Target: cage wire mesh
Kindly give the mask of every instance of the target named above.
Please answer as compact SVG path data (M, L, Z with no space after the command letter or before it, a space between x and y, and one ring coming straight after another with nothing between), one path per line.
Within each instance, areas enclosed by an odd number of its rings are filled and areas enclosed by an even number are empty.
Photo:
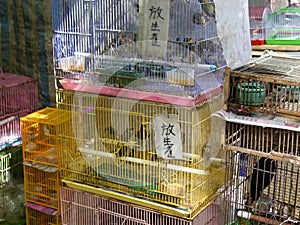
M300 43L300 9L297 7L289 7L291 8L287 8L279 9L273 12L268 18L266 22L266 43L269 44L278 44L299 45Z
M45 172L39 169L34 168L29 166L24 166L24 174L25 196L25 202L32 203L43 206L48 207L55 210L59 210L59 185L60 179L58 171L54 172Z
M4 117L13 116L17 114L21 117L26 115L38 109L38 82L36 79L22 75L13 74L7 73L3 73L1 66L0 68L0 78L1 82L0 83L0 118Z
M14 146L21 144L21 138L20 123L20 119L18 114L14 114L16 115L6 116L0 117L0 151L8 148Z
M98 225L102 224L109 225L117 225L121 224L128 225L194 225L202 224L205 225L221 224L222 219L221 214L220 206L218 202L213 203L202 211L195 219L191 220L180 218L163 213L140 207L130 204L106 198L86 192L80 191L66 187L61 187L62 222L63 225Z
M137 90L172 94L193 97L199 95L203 90L215 87L223 83L225 61L221 44L217 35L214 2L209 0L194 0L190 1L178 0L164 2L160 1L114 0L98 1L70 0L66 1L52 1L52 14L54 30L53 41L54 45L55 73L58 81L57 88L62 86L66 89L74 89L74 82L83 89L99 93L91 88L91 85L103 85L117 87L124 87Z
M258 59L243 66L230 71L229 69L226 73L225 98L226 108L238 114L243 114L264 113L274 115L278 115L297 119L300 114L299 95L300 82L299 78L300 72L300 60L297 58L292 58L267 54Z
M62 136L67 134L72 131L71 122L71 112L54 108L45 107L45 108L30 114L21 118L21 129L22 135L23 149L24 163L29 166L42 170L46 172L54 172L58 170L59 160L59 148Z
M26 208L26 224L29 225L42 225L40 224L47 225L60 225L61 223L60 215L59 214L53 215L45 213L33 208L27 207Z
M299 223L300 209L298 188L299 184L299 165L286 161L282 161L268 157L261 156L249 153L228 150L226 154L226 184L224 197L226 217L225 224L295 224ZM240 222L243 218L244 222Z
M47 107L25 116L21 118L21 124L23 148L24 170L24 186L26 210L27 220L27 224L59 224L60 198L59 185L60 187L59 160L59 149L61 146L61 140L64 135L68 135L72 131L71 120L71 112L54 108Z
M254 152L258 154L272 154L275 156L288 160L293 160L296 162L300 158L299 145L299 121L280 117L269 116L264 114L257 114L254 116L239 116L235 115L231 117L237 121L227 121L225 135L226 139L225 141L227 148L231 148L231 150L238 149L245 149L245 151ZM254 121L252 123L248 121Z
M222 103L222 96L217 96L193 108L177 106L146 101L140 101L132 99L120 98L62 90L57 90L57 108L73 111L73 124L74 136L65 136L62 145L66 147L61 151L61 178L98 187L107 187L113 190L177 207L183 208L194 215L212 200L219 188L223 185L224 173L224 161L222 151L220 151L220 125L223 121L211 120L211 113L217 110ZM178 126L179 130L175 132L177 141L173 143L175 148L171 154L167 151L160 152L160 147L156 147L155 134L159 137L161 131L155 130L156 123L155 118L172 118L171 125ZM181 148L182 156L175 157L176 148Z
M5 221L12 224L17 222L22 219L25 215L24 200L24 184L23 180L24 178L23 174L22 153L22 147L20 144L19 146L8 148L4 150L0 151L0 222Z

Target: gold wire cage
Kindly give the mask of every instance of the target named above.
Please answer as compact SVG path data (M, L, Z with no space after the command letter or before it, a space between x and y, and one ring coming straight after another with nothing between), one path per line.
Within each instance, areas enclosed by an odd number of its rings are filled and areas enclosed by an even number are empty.
M224 163L222 151L220 151L220 131L218 122L211 119L211 113L219 109L222 103L222 95L218 95L204 102L196 107L184 107L133 99L113 97L61 90L57 90L57 107L73 111L73 128L75 136L66 137L63 144L66 148L61 150L61 175L63 179L97 187L105 187L122 193L184 209L186 216L193 216L211 202L218 190L223 185L224 171ZM171 124L179 127L176 146L181 146L182 158L175 158L175 148L172 156L168 155L167 150L160 153L156 149L155 132L156 116L175 118Z
M48 225L59 224L60 206L60 187L59 156L62 140L65 135L69 135L72 130L71 121L72 115L70 111L47 107L21 118L21 125L23 149L24 171L24 185L26 212L27 224L46 224Z
M43 224L44 225L59 225L61 224L61 220L59 214L55 215L48 214L44 212L39 211L39 210L28 207L26 207L26 224L33 225L39 225Z
M21 118L21 126L23 149L23 157L26 164L42 170L47 172L47 168L50 173L52 169L53 170L58 169L59 161L59 150L60 142L63 136L71 132L72 132L71 121L71 112L53 108L46 107L46 108L40 110Z
M293 118L297 118L300 114L299 95L300 82L299 78L300 70L300 60L296 58L266 54L266 55L238 68L232 70L228 69L226 73L225 84L225 108L234 112L242 114L261 113L276 115Z
M186 219L173 216L146 208L103 197L93 194L65 187L61 187L62 222L63 225L68 224L95 225L101 224L110 225L120 224L127 225L199 225L197 224L208 225L221 224L222 219L221 212L221 207L217 201L214 202L202 211L195 219L191 220Z

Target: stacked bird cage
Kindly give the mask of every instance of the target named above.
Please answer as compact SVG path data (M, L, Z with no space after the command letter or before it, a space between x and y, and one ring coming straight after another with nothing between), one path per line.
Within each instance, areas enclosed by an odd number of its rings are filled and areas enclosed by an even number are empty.
M21 118L21 124L23 148L24 170L25 201L27 216L27 224L58 224L60 212L59 195L60 178L59 173L59 149L64 135L68 135L72 128L71 125L71 114L69 111L61 110L54 108L45 108ZM42 223L43 220L49 220L49 222Z
M299 86L299 59L273 56L266 55L257 60L227 73L225 83L225 110L221 110L214 115L223 118L226 122L225 136L226 164L226 174L225 197L226 207L228 212L226 222L238 224L239 220L246 219L248 223L261 224L273 224L298 223L300 219L300 209L298 187L300 182L299 171L300 154L299 149L299 134L300 129L297 90Z
M66 1L53 1L53 11L55 75L57 87L57 107L73 112L73 135L65 135L60 153L61 173L64 183L80 189L95 191L99 194L154 209L159 208L182 217L193 218L219 195L218 190L223 185L224 173L224 163L223 154L219 151L220 141L216 124L211 118L211 113L221 108L222 104L223 81L226 64L217 31L214 0L181 0L167 1L151 0L99 1L68 0Z
M169 215L143 207L138 207L131 204L113 200L108 198L101 197L97 195L65 187L61 187L62 222L63 225L71 224L92 225L100 224L113 225L118 224L129 225L163 225L168 224L177 225L209 225L222 224L219 214L220 214L220 206L218 202L215 202L209 206L193 220L185 219Z
M7 148L13 146L21 145L20 122L19 118L28 114L34 111L38 108L38 85L37 80L26 76L7 73L3 73L1 66L0 69L0 131L0 151Z
M53 12L55 72L57 80L57 86L70 90L79 90L88 92L108 94L114 91L114 87L118 87L154 93L169 94L183 97L196 98L205 90L217 88L223 84L225 62L221 45L217 33L214 1L198 0L187 1L183 0L167 1L141 1L135 0L117 1L113 0L103 1L94 1L70 0L68 1L53 1Z
M107 188L123 193L122 199L126 199L126 195L133 195L137 197L135 201L139 202L141 198L148 201L148 205L153 205L153 201L181 209L183 216L193 217L215 198L224 181L224 157L220 148L221 142L220 124L221 120L211 120L211 114L219 109L223 99L222 95L218 95L192 108L135 99L121 98L61 90L57 92L57 104L59 108L74 112L73 123L74 136L65 137L63 141L65 147L61 152L61 177L68 181L75 181L89 189L88 185ZM106 193L106 189L102 189L102 194Z
M10 224L16 223L25 217L24 198L23 170L22 157L22 148L19 144L19 146L8 148L0 152L0 222L3 221Z

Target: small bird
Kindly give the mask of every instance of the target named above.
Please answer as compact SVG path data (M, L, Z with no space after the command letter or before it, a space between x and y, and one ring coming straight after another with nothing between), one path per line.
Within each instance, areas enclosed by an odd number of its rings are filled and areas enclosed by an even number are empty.
M252 176L251 174L250 193L251 201L253 202L257 200L261 195L264 189L269 186L274 176L274 173L276 169L276 164L275 160L269 158L261 157L257 163L255 165L253 169Z

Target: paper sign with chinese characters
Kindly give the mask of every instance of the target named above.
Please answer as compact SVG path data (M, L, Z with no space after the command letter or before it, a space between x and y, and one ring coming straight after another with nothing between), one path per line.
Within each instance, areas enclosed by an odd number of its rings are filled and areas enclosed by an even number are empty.
M139 0L139 41L140 45L139 46L141 51L143 55L166 58L165 57L167 50L167 46L169 26L170 1L154 0Z
M153 120L155 136L155 145L158 156L164 159L182 159L183 157L181 137L181 134L180 125L178 121L178 116L176 115L167 115L169 116L161 115L156 115Z

